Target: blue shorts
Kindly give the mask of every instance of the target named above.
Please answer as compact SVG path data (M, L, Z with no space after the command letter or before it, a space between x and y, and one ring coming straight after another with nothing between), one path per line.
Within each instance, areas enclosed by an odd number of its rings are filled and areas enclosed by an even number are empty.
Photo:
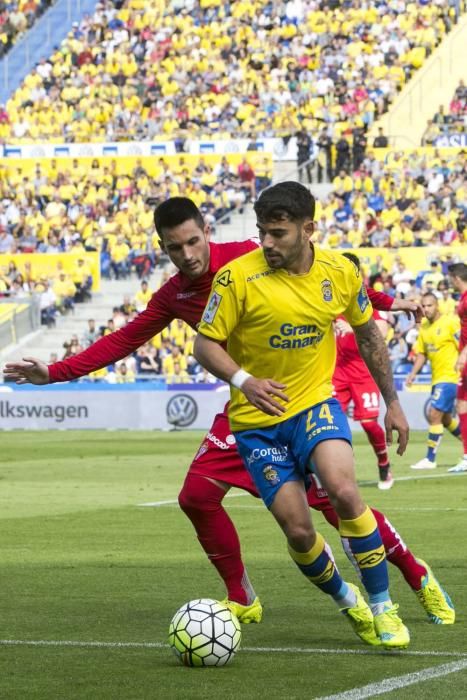
M307 489L309 485L309 473L312 469L310 457L316 445L323 441L331 439L341 439L351 444L351 432L345 415L336 399L329 399L306 410L282 422L266 428L238 431L234 433L239 452L266 506L270 507L279 488L288 481L304 481Z
M431 393L431 400L430 398L431 407L441 412L450 413L453 411L456 397L457 384L444 382L433 385Z

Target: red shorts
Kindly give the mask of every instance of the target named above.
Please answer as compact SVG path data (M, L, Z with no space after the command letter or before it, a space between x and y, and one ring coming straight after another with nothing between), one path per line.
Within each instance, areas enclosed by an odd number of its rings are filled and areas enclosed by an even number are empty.
M231 486L240 488L259 498L259 493L237 450L235 439L230 429L227 414L223 412L215 416L212 426L204 438L189 469L189 473L209 478L223 482ZM312 484L307 494L309 506L317 510L324 510L330 507L328 496L315 477L311 479Z
M365 420L372 420L378 417L380 408L380 396L378 388L375 382L369 378L360 383L353 382L351 383L347 380L343 381L334 374L333 381L333 394L338 400L344 412L347 412L350 401L353 401L354 407L353 418L358 421Z
M467 401L467 364L463 367L463 371L459 379L456 396L458 400L463 401Z

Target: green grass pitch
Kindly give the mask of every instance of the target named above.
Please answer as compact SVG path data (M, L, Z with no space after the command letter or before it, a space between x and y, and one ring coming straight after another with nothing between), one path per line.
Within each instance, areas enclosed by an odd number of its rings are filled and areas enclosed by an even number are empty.
M374 459L363 435L355 439L358 475L366 502L386 512L415 553L428 561L451 595L458 611L455 626L430 626L419 603L396 569L390 567L392 596L412 634L410 650L392 654L362 646L333 603L309 585L290 562L280 530L259 501L238 491L225 502L240 534L245 562L265 610L262 624L243 626L242 648L231 665L218 669L188 669L180 666L166 644L169 621L180 604L197 597L224 597L223 586L200 548L191 525L175 503L187 467L200 441L201 433L96 432L1 432L0 468L1 520L0 553L1 568L0 623L0 698L7 700L114 700L242 698L361 698L382 693L396 699L467 698L466 559L467 475L446 475L446 468L458 462L461 445L448 435L441 445L436 473L412 473L408 465L424 456L425 434L413 434L406 456L392 459L396 483L390 492L377 491ZM315 523L331 544L344 577L356 582L356 576L341 550L337 535L316 513ZM151 502L166 502L153 508L138 505ZM378 690L355 690L373 684Z

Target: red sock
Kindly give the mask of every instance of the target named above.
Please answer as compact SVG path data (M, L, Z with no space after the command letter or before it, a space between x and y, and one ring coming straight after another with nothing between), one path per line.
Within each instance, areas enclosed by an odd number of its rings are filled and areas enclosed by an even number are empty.
M378 462L378 466L384 466L388 464L389 460L386 443L385 432L379 424L376 419L374 420L366 421L362 421L361 424L376 455Z
M222 500L225 494L224 490L206 478L188 473L179 496L180 507L191 521L195 529L200 543L212 563L225 583L229 599L244 605L250 604L255 599L255 594L242 561L239 538L232 522L222 505Z
M458 415L460 423L461 437L463 445L464 455L467 455L467 413L462 413Z
M426 568L417 561L412 553L407 547L397 531L382 513L372 508L372 511L377 521L378 527L383 543L385 547L387 560L398 568L411 588L416 590L420 590L422 577L427 574Z
M412 553L407 547L396 530L382 513L372 508L385 549L387 560L398 568L411 588L417 590L421 589L421 578L427 574L426 568L417 561ZM338 517L336 512L332 508L322 511L325 518L334 528L338 529ZM348 550L344 548L347 555L352 563L355 564Z

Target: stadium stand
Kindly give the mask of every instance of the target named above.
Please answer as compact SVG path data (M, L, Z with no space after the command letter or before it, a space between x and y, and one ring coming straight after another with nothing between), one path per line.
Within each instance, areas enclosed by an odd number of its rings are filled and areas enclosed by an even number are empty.
M127 0L119 10L108 0L97 4L95 13L74 26L58 51L46 58L29 74L7 104L4 136L12 143L25 143L38 140L77 142L177 138L181 140L207 135L231 138L234 134L288 136L302 129L315 134L325 127L335 144L342 137L352 140L389 106L400 89L451 28L456 18L455 10L442 3L387 3L377 0L363 4L307 4L303 2L272 3L265 0L226 2L213 0L179 2L170 7L158 1Z
M10 2L4 1L0 2L0 58L6 54L18 39L26 33L36 21L55 0L19 0L15 2Z

